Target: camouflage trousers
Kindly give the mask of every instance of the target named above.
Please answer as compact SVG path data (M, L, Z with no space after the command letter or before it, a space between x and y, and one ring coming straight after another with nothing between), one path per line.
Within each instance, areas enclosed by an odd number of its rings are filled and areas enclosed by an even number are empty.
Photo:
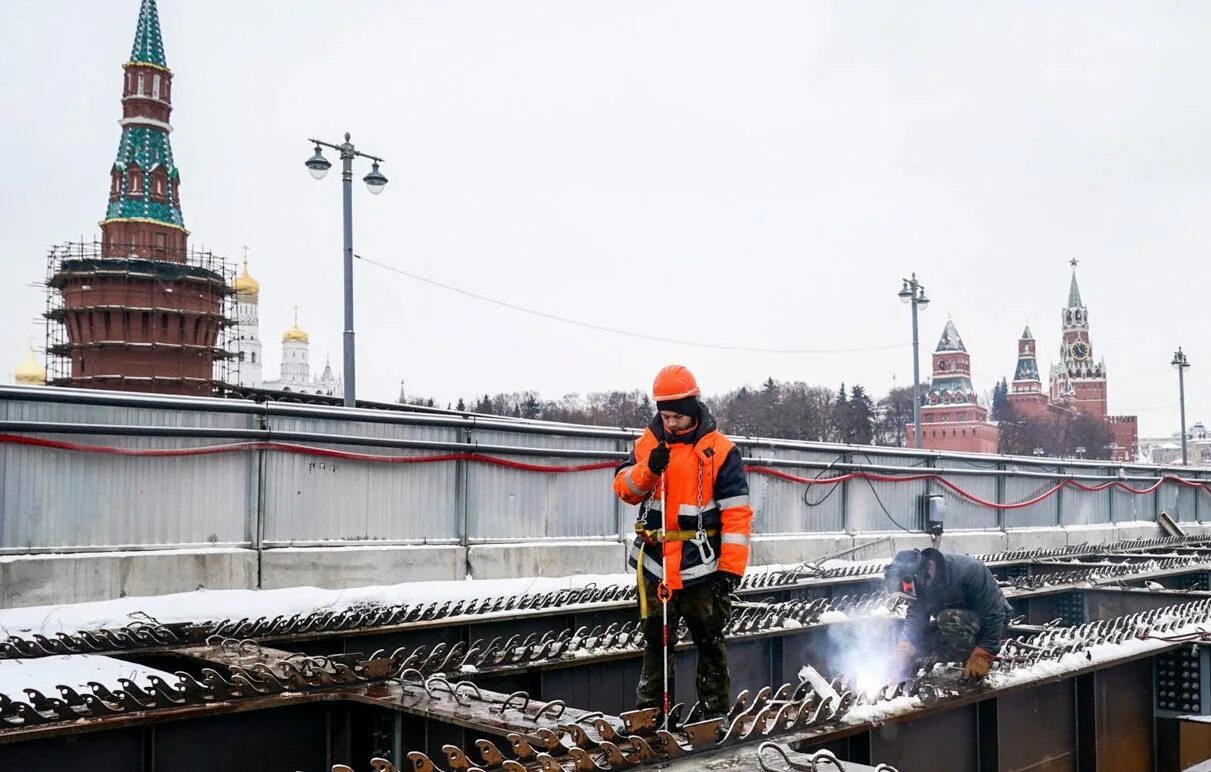
M730 707L731 682L723 629L731 616L732 604L731 597L721 590L716 592L710 579L675 592L668 604L669 639L674 642L680 621L684 619L697 650L698 658L695 684L698 699L706 715L724 715ZM637 695L637 708L662 708L663 691L662 640L663 608L656 594L658 583L649 580L646 584L648 616L644 621L645 646ZM669 682L670 706L676 704L675 673L675 659L671 650L665 653L669 658Z
M930 654L943 661L965 661L975 647L981 624L979 615L974 611L963 609L944 609L937 614L931 627L932 637Z

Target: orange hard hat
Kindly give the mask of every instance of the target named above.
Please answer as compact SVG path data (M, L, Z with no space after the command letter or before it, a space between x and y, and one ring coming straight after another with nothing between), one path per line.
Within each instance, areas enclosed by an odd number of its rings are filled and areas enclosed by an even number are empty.
M653 383L653 396L655 401L659 402L676 400L699 395L700 390L692 373L685 367L681 365L669 365L660 370Z

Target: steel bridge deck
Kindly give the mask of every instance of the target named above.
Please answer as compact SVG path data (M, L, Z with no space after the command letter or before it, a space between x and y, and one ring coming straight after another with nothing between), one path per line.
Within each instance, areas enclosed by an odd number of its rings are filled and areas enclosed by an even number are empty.
M829 636L846 627L891 641L900 622L878 591L879 567L862 565L748 576L727 634L737 690L743 689L727 722L695 722L693 707L682 707L685 729L662 734L649 713L628 711L642 643L631 588L596 588L537 596L326 612L310 616L183 625L136 624L121 630L0 641L0 660L92 652L178 673L178 684L90 684L88 691L59 686L58 694L0 695L0 769L68 769L84 752L116 769L250 769L315 771L346 762L363 769L376 756L407 769L616 770L664 764L666 769L800 769L808 754L829 751L848 767L891 762L902 772L930 769L1013 770L1178 769L1155 740L1179 736L1180 717L1154 713L1154 661L1203 638L1189 630L1211 624L1211 541L1177 538L986 556L1022 617L996 668L1022 677L995 688L973 688L938 670L871 695L855 692L830 657ZM816 693L804 683L787 683L806 661L835 676L836 699ZM695 654L684 641L678 651L679 684L691 685ZM937 738L946 737L954 757L937 767ZM1123 720L1139 731L1122 733Z

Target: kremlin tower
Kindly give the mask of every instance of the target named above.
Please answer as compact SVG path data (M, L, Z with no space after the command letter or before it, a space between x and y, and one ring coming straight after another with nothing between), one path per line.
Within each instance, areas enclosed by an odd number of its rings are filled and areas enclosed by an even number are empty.
M1028 326L1018 341L1018 361L1007 401L1016 419L1036 421L1062 421L1079 413L1106 423L1113 440L1113 446L1106 455L1117 461L1134 461L1138 442L1137 416L1108 416L1107 368L1103 359L1095 359L1090 333L1089 312L1083 302L1075 270L1078 261L1071 260L1072 272L1066 305L1061 311L1061 329L1060 362L1050 367L1048 390L1044 393L1037 364L1035 342Z
M921 447L930 449L980 453L997 453L999 434L997 425L988 421L988 410L979 404L971 379L970 357L953 322L948 320L933 356L933 373L929 390L921 407L922 437ZM910 423L907 428L907 446L915 446L915 426Z
M1107 380L1104 360L1094 360L1094 353L1089 333L1089 318L1087 308L1083 305L1075 272L1076 260L1071 260L1073 268L1066 308L1062 310L1062 341L1060 349L1060 364L1053 365L1051 371L1050 398L1053 403L1066 406L1086 414L1101 418L1107 417Z
M1018 342L1018 360L1010 390L1005 397L1017 416L1036 418L1047 413L1048 400L1042 389L1042 384L1036 360L1036 344L1028 325L1024 330Z
M214 364L226 356L219 343L227 321L223 308L229 293L222 261L207 253L189 251L180 203L181 173L174 163L169 139L173 74L166 65L155 0L142 0L130 59L123 67L121 140L110 174L109 197L100 244L74 244L52 249L48 285L53 293L48 313L48 352L60 361L52 367L52 385L209 396L215 381Z

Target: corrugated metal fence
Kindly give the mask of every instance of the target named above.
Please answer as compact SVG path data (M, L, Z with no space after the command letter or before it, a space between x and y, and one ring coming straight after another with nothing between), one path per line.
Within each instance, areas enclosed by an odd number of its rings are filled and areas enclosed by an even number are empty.
M151 458L62 451L6 443L0 446L0 554L216 546L266 547L335 544L495 543L542 539L619 540L629 531L635 511L617 501L611 492L612 469L562 474L525 471L464 460L405 465L372 463L263 450L172 458ZM622 459L637 433L633 431L467 416L16 387L0 387L0 433L122 448L177 449L244 441L274 440L376 455L421 456L468 450L535 464L555 465ZM1211 493L1166 481L1153 493L1138 495L1114 489L1091 493L1068 488L1028 508L1001 510L974 504L930 481L880 482L859 478L813 486L749 473L756 532L769 535L918 529L917 500L929 490L947 496L947 530L994 529L1152 520L1161 509L1180 521L1211 519ZM858 469L899 475L935 471L977 497L1001 503L1027 500L1068 477L1090 485L1116 478L1141 489L1166 474L1211 481L1211 472L1049 459L1026 459L739 438L736 442L751 462L804 478L829 478Z

